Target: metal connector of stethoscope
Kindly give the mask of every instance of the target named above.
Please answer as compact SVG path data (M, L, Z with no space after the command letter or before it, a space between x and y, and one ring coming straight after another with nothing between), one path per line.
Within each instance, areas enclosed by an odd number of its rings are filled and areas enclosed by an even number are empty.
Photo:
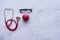
M10 31L14 31L18 28L18 24L20 19L20 17L16 17L16 22L13 18L14 14L14 9L9 8L5 8L4 11L4 16L5 24L8 30ZM6 20L6 13L5 15L6 11L12 11L12 15L11 19ZM15 28L11 29L13 28L10 28L10 27L12 23L13 21L15 24ZM9 24L9 22L10 22L10 23Z

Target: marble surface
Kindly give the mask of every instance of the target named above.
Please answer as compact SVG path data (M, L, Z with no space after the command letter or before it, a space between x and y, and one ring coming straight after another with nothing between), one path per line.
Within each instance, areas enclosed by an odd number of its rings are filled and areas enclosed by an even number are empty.
M0 0L0 40L60 40L60 0ZM19 21L19 25L17 30L13 32L10 31L6 28L4 20L4 9L7 8L13 8L14 10L14 15L13 19L17 20L15 19L17 15L18 16L21 17L21 20ZM19 11L20 8L28 8L26 9L30 8L33 9L32 13L28 14L30 15L30 18L28 22L26 23L23 22L22 17L22 15ZM11 18L11 13L10 13L6 15L7 19L7 20ZM12 25L13 26L16 24Z

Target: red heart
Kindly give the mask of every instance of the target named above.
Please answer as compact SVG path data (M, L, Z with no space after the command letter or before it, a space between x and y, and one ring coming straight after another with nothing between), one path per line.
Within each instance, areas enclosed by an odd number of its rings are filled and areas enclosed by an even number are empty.
M22 17L24 21L28 21L29 19L29 15L26 13L24 13Z

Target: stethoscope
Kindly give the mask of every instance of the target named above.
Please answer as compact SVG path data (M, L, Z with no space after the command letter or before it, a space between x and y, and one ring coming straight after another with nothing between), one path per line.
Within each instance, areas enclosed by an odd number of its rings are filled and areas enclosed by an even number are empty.
M19 17L16 17L16 22L13 18L14 14L14 10L10 8L5 8L4 11L4 16L5 24L8 30L10 31L14 31L18 28L18 24L20 19ZM6 13L5 15L6 11L12 11L12 15L11 19L6 20ZM12 23L13 21L15 24L15 28L11 29L13 28L10 28L10 27ZM9 22L11 23L8 23Z

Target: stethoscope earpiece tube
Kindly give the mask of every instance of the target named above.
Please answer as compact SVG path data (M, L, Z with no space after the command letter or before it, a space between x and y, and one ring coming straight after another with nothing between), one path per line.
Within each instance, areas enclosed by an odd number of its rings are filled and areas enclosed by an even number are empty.
M5 8L7 9L4 9L4 17L6 26L9 31L15 31L18 27L18 25L19 19L17 18L18 19L17 22L14 20L13 20L14 10L9 8ZM6 17L5 12L8 11L12 11L12 18L8 20L6 20ZM10 28L10 27L12 23L13 22L16 24L15 28L11 29L13 28ZM10 22L9 24L7 23Z

